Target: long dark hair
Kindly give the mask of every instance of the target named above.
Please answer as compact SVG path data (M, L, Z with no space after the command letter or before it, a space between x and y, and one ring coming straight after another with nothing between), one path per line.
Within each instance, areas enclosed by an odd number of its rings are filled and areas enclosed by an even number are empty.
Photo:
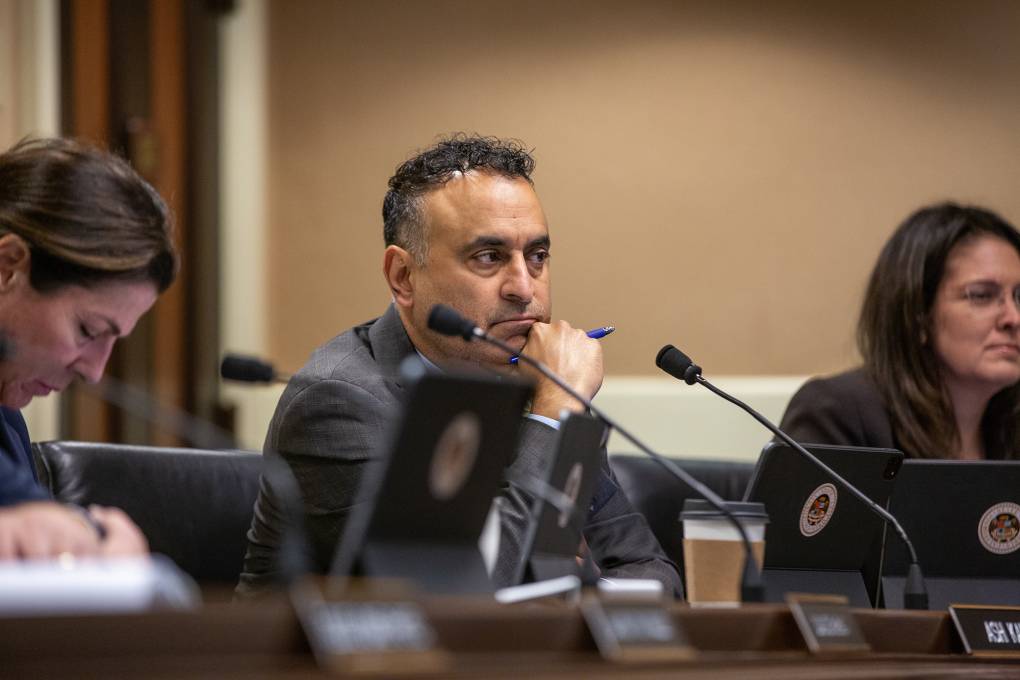
M950 397L941 378L940 364L932 346L932 309L948 256L956 245L985 234L1003 239L1020 253L1020 232L993 212L977 207L945 203L922 208L907 218L884 246L870 278L857 327L857 340L867 373L883 397L897 442L908 456L920 458L951 458L960 441ZM1014 385L997 392L986 409L981 429L988 458L1016 457L1020 447L1016 420L1020 413L1020 386Z
M34 289L44 293L69 285L89 286L111 280L149 281L162 293L173 281L178 270L178 256L173 240L171 217L163 200L123 159L72 139L25 140L0 155L0 236L11 232L27 242L31 252L30 281Z

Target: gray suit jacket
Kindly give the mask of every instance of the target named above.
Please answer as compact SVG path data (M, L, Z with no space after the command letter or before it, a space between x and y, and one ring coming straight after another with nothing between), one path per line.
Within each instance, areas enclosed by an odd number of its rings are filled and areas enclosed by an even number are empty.
M356 498L358 488L367 467L376 461L378 444L395 424L404 391L399 373L400 362L414 350L395 308L392 304L382 317L345 332L317 349L303 369L289 382L272 419L265 446L268 456L277 451L293 471L303 496L306 524L312 548L313 569L327 571ZM593 555L605 576L660 579L668 592L683 594L678 568L666 558L643 516L633 509L611 473L603 450L603 472L583 532ZM248 537L249 544L238 589L241 596L261 590L275 579L275 560L283 524L278 493L263 476ZM508 585L519 558L532 498L508 485L502 490L500 550L492 581L498 586ZM524 419L516 460L511 464L512 473L538 476L547 466L556 441L556 430L535 420Z

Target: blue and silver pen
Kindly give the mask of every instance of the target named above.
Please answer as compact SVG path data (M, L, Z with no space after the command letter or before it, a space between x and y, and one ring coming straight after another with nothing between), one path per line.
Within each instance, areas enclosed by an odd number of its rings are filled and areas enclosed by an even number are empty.
M587 331L586 336L592 339L601 339L612 333L616 330L615 326L606 326Z
M606 326L587 331L586 335L592 339L601 339L614 332L617 329L612 325ZM514 364L518 363L518 356L514 356L510 358L509 363Z

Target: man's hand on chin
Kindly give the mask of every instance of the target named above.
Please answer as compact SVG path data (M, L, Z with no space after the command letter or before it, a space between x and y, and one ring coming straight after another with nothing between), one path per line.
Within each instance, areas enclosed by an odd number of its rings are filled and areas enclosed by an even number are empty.
M590 399L597 393L602 383L603 375L602 350L599 342L588 337L584 331L571 327L566 321L555 321L549 324L536 322L532 326L522 354L541 362L583 396ZM524 362L519 362L519 370L536 380L536 390L532 405L532 413L558 420L561 410L566 409L577 412L583 411L584 407L558 387Z

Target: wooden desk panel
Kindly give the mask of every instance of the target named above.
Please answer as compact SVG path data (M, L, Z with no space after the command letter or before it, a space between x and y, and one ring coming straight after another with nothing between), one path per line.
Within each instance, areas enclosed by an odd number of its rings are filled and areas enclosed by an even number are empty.
M551 605L500 606L487 601L435 599L422 602L445 648L454 655L454 670L444 676L542 679L558 677L713 678L833 678L938 677L999 678L1020 676L1020 663L982 661L959 656L948 615L939 612L857 611L859 622L875 653L863 657L823 658L809 656L786 606L760 605L734 609L706 610L677 605L672 612L701 656L692 662L619 667L601 660L577 610L565 606ZM137 615L0 619L0 675L7 677L166 677L269 677L290 678L321 677L288 603L280 599L254 604L209 604L199 613L166 612Z

